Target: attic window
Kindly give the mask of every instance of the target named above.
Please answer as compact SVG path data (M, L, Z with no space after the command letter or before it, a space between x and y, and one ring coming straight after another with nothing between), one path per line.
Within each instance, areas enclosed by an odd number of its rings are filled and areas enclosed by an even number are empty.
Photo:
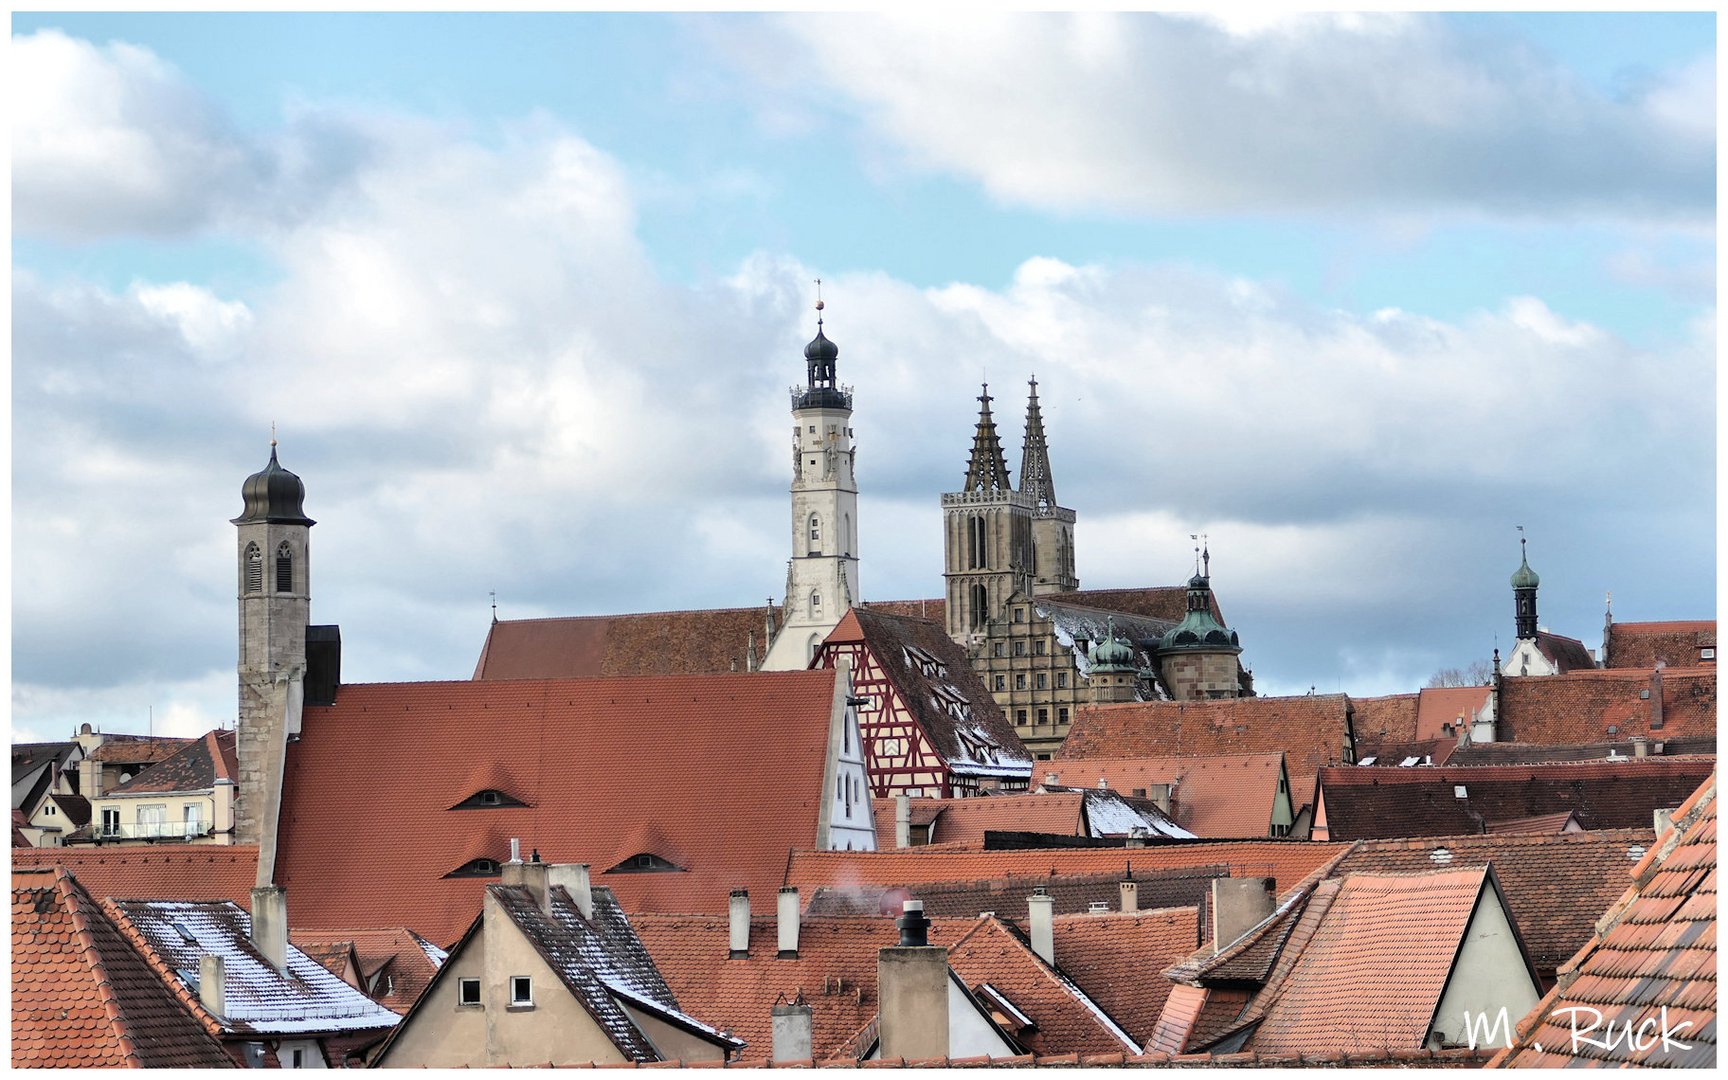
M475 877L495 877L500 875L501 869L500 864L495 859L481 857L471 860L445 875L446 878Z
M1454 792L1455 798L1462 799L1468 798L1467 786L1463 785L1454 785Z
M663 872L680 872L684 869L655 854L644 852L632 856L608 870L604 873L640 873Z
M1445 865L1451 863L1453 859L1453 855L1448 848L1441 847L1436 849L1430 853L1430 859L1434 864Z
M503 807L519 807L528 805L500 789L487 788L478 790L467 798L451 807L452 810Z
M1700 660L1714 660L1716 657L1716 649L1713 647L1704 647L1699 649L1699 656Z
M189 944L196 944L197 940L196 935L183 923L176 920L171 925L183 941Z

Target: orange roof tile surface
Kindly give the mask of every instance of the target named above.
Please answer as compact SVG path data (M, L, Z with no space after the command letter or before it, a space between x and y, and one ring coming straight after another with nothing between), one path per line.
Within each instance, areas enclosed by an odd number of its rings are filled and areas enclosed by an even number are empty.
M1562 970L1562 981L1518 1025L1518 1038L1491 1063L1503 1067L1714 1067L1716 1052L1717 981L1716 970L1716 779L1713 774L1679 809L1670 828L1634 870L1634 884L1602 918L1598 932ZM1575 1030L1586 1038L1604 1046L1574 1039ZM1611 1038L1608 1023L1620 1037Z
M1523 743L1580 744L1619 740L1638 734L1656 741L1673 737L1714 736L1716 732L1716 668L1711 666L1654 670L1620 669L1587 670L1546 677L1511 677L1501 680L1497 738L1501 741Z
M1356 734L1361 744L1415 742L1420 706L1420 694L1411 693L1376 697L1350 697Z
M985 831L1021 831L1067 836L1087 835L1082 814L1084 794L1072 792L980 796L950 799L917 798L909 800L914 822L926 814L933 814L933 843L955 843L982 848ZM879 846L893 846L895 802L880 800L873 805L877 817Z
M1142 702L1078 706L1068 736L1056 754L1057 759L1190 756L1207 757L1222 754L1284 752L1296 805L1306 804L1312 776L1320 767L1344 763L1352 746L1350 702L1343 694L1173 702Z
M1172 814L1177 824L1203 838L1256 838L1269 836L1274 801L1283 766L1282 752L1203 756L1122 758L1090 757L1040 763L1033 779L1042 780L1047 773L1055 773L1063 783L1078 787L1093 787L1101 777L1110 788L1127 796L1150 790L1154 784L1174 784ZM1296 805L1306 800L1306 794L1292 793Z
M152 844L15 850L11 853L14 869L63 865L92 896L102 898L189 900L231 900L249 908L252 887L256 884L258 850L255 845L216 845Z
M1679 621L1611 623L1605 639L1604 668L1653 668L1659 661L1670 667L1686 667L1700 664L1702 649L1713 649L1716 645L1716 620L1688 620Z
M184 746L173 755L142 770L130 780L104 792L105 795L210 790L217 779L236 780L238 772L236 750L236 733L231 730L214 730Z
M1157 974L1191 954L1200 943L1199 910L1193 906L1125 913L1058 915L1052 920L1056 963L1143 1048L1148 1042L1174 984Z
M1184 842L1138 848L1056 848L980 851L932 851L920 847L873 852L793 852L785 880L809 897L817 887L899 886L923 882L971 882L1007 877L1027 878L1044 874L1078 875L1112 873L1131 865L1135 872L1227 865L1235 876L1272 876L1281 890L1294 884L1345 848L1342 844L1268 840L1262 841Z
M1297 1053L1316 1049L1421 1048L1489 870L1476 867L1413 875L1357 875L1320 882L1269 983L1246 1016L1262 1016L1250 1044L1259 1053Z
M473 677L478 680L577 678L747 672L749 649L753 639L758 661L765 655L768 607L759 607L498 621L491 624ZM781 622L775 608L775 625Z
M616 679L344 685L334 706L305 708L301 738L288 749L276 882L288 888L293 925L315 929L365 925L382 910L439 946L449 946L465 931L489 877L447 877L477 857L507 861L511 837L549 862L591 864L596 883L610 886L627 910L723 911L730 890L744 886L766 897L780 884L789 850L816 845L835 678L833 671ZM522 804L450 810L470 795L463 780L480 760L503 754ZM650 873L615 870L639 854L656 855L682 870ZM378 768L376 746L408 747L412 752L396 768Z
M341 969L324 961L330 950L339 950L344 955L351 948L355 955L363 988L376 1002L404 1015L432 980L445 954L443 950L403 927L313 931L297 929L291 931L291 942L340 977Z
M1074 1053L1083 1054L1138 1053L1140 1049L1117 1020L1083 994L1076 981L1062 970L1062 953L1056 952L1057 967L1053 969L1032 951L1023 934L995 916L983 916L949 950L949 965L970 988L989 984L1035 1024L1034 1030L1017 1036L1034 1054Z
M189 738L122 735L107 735L102 743L87 756L97 761L125 763L151 763L163 761L173 756L195 741Z
M13 869L11 952L12 1062L13 1068L233 1067L235 1063L116 929L90 895L60 867Z

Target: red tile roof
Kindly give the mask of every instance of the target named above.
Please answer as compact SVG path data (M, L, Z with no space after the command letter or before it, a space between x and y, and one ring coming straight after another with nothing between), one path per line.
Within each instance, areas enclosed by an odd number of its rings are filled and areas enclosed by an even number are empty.
M905 899L920 899L928 917L968 918L988 911L1022 923L1028 918L1027 900L1036 886L1046 889L1057 915L1088 913L1101 904L1111 911L1120 910L1123 869L1099 873L1049 875L1047 867L1033 875L958 882L918 882L894 887L878 885L818 889L806 904L811 915L898 914ZM1230 875L1227 864L1163 871L1139 870L1134 875L1138 907L1143 910L1183 907L1207 908L1212 879Z
M1621 741L1563 745L1499 742L1480 744L1454 749L1443 763L1457 765L1529 764L1548 762L1593 760L1634 757L1637 751L1629 739ZM1713 756L1716 751L1715 735L1702 736L1656 738L1644 742L1647 753L1660 756Z
M1508 677L1501 681L1497 738L1510 743L1586 744L1643 735L1655 740L1679 736L1714 736L1716 732L1716 669L1712 666L1655 670L1621 669L1590 670L1545 677ZM1661 726L1654 726L1659 702Z
M444 876L478 856L504 862L512 836L550 862L588 864L629 910L721 911L731 888L746 887L766 897L780 884L789 850L817 844L835 677L831 671L621 679L345 685L334 706L305 708L302 737L288 751L276 881L289 889L293 923L306 928L335 928L371 922L381 909L440 946L454 942L467 927L488 878ZM480 760L504 753L524 805L450 810L469 795L463 780ZM607 873L638 854L657 854L683 871ZM379 747L397 751L386 764Z
M253 845L214 845L156 844L144 846L109 846L15 850L12 854L13 868L63 866L74 875L93 897L105 898L195 900L227 899L249 907L252 888L256 883L258 849Z
M1363 756L1371 752L1368 748L1370 744L1409 742L1415 742L1420 708L1420 694L1411 693L1368 698L1351 696L1355 731Z
M1546 978L1591 937L1597 919L1627 888L1632 870L1655 839L1652 828L1639 828L1550 835L1485 835L1361 841L1344 856L1333 874L1384 872L1406 873L1455 866L1492 865L1537 972Z
M746 672L751 641L758 661L766 655L768 607L759 607L498 621L492 623L474 674L475 680L577 678ZM780 624L779 610L775 608L775 626Z
M1179 825L1203 838L1256 838L1269 836L1273 805L1283 767L1283 753L1274 752L1204 756L1115 758L1088 757L1040 763L1035 781L1055 772L1061 782L1078 787L1092 787L1101 777L1112 790L1132 795L1158 784L1172 784L1172 815ZM1292 810L1307 800L1308 792L1292 792Z
M933 622L939 625L945 625L946 602L944 598L889 601L866 601L859 605L865 609L890 615L923 619Z
M1676 813L1674 826L1634 869L1634 884L1600 921L1598 932L1562 970L1561 981L1518 1026L1518 1038L1490 1064L1499 1067L1658 1066L1683 1068L1715 1066L1717 998L1716 957L1716 782L1713 774ZM1585 1029L1594 1018L1604 1029L1584 1033L1607 1047L1574 1040L1573 1032ZM1665 1027L1685 1049L1649 1036ZM1611 1021L1621 1037L1613 1040L1604 1028Z
M1272 876L1285 889L1343 850L1343 845L1283 840L1258 841L1182 842L1138 848L1060 848L983 851L939 851L917 848L872 852L794 852L786 873L786 884L799 887L806 896L819 887L902 886L920 882L974 882L1009 877L1117 872L1130 865L1135 873L1226 865L1234 876Z
M1124 1028L1137 1045L1146 1046L1174 984L1156 974L1192 953L1200 942L1199 910L1193 906L1125 913L1058 915L1053 921L1054 950L1057 964L1071 979Z
M1539 652L1552 663L1560 674L1581 670L1595 670L1595 660L1580 640L1539 630L1535 644Z
M1022 933L995 916L981 917L949 950L949 965L962 980L974 989L987 983L1034 1023L1035 1029L1015 1036L1035 1054L1076 1053L1085 1054L1138 1053L1140 1049L1117 1020L1089 998L1062 966L1062 952L1057 951L1055 969L1034 954Z
M982 849L985 831L1021 831L1067 836L1088 835L1082 813L1085 795L1077 792L976 796L953 799L914 798L909 800L914 822L928 814L935 827L931 842L963 844ZM879 846L893 846L895 803L891 800L878 800L872 805L877 821Z
M825 641L831 644L862 644L872 655L904 705L949 768L958 773L996 777L1013 776L1023 779L1032 772L1032 756L972 666L964 650L947 635L939 623L889 614L873 608L849 609ZM924 664L919 652L931 662Z
M1223 754L1284 751L1296 805L1306 804L1312 777L1320 767L1347 762L1352 742L1351 702L1344 694L1173 702L1139 702L1077 707L1069 734L1056 755L1057 760L1098 757L1208 757Z
M1298 1053L1319 1049L1418 1048L1423 1045L1479 897L1489 885L1490 869L1478 867L1422 874L1392 875L1359 874L1319 883L1268 984L1243 1016L1244 1023L1260 1018L1250 1043L1260 1053Z
M217 779L237 780L236 733L230 730L214 730L191 742L169 757L142 770L130 780L107 791L103 795L204 791L211 789Z
M1403 769L1344 767L1321 770L1322 807L1315 816L1315 829L1331 840L1478 834L1490 823L1573 810L1586 829L1642 827L1657 809L1677 806L1715 766L1710 758L1646 758L1629 760L1495 766L1444 766Z
M13 1067L97 1068L102 1067L234 1067L235 1062L168 989L86 892L62 867L14 868L12 900L11 983Z
M97 761L117 763L151 763L163 761L176 754L196 740L188 738L143 736L110 734L88 756Z
M1671 667L1693 666L1701 662L1700 650L1716 646L1716 620L1610 623L1605 638L1603 667L1651 669L1659 662Z
M1420 742L1455 737L1460 726L1469 726L1475 716L1483 711L1493 697L1493 688L1488 686L1465 686L1461 687L1425 688L1420 691L1414 735L1412 741ZM1352 699L1360 709L1360 699ZM1358 719L1358 730L1363 729Z
M445 952L405 927L317 930L293 929L290 935L292 943L336 974L342 975L341 962L352 950L363 987L374 1000L398 1013L406 1013L436 974ZM325 961L328 956L336 961L335 966Z

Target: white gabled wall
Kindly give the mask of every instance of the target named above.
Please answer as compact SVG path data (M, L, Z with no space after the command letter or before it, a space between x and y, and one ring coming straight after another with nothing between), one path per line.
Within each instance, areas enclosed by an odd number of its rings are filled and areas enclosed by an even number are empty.
M856 708L848 702L853 697L852 666L850 657L841 657L836 660L835 696L831 714L828 756L824 786L825 810L820 826L818 847L830 850L876 850L875 829L864 746Z
M1504 1008L1509 1021L1500 1027L1493 1039L1481 1041L1480 1045L1502 1047L1508 1044L1505 1036L1535 1005L1542 995L1517 940L1509 916L1491 879L1485 880L1478 904L1464 935L1455 966L1438 1007L1428 1037L1437 1031L1443 1033L1443 1046L1467 1045L1466 1014L1475 1019L1478 1032L1486 1030L1480 1018L1486 1016L1491 1027Z

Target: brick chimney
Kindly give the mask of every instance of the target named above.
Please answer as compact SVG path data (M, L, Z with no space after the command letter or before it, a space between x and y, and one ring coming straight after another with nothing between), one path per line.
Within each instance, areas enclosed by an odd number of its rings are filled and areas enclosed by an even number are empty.
M280 887L272 885L253 888L251 892L252 907L251 916L251 942L264 959L280 973L287 974L287 947L288 941L285 899L285 891Z
M235 824L234 811L234 799L236 788L234 781L225 777L214 780L213 795L212 833L224 843L231 842Z
M776 1063L811 1061L813 1057L813 1023L812 1008L804 1003L801 995L791 1003L773 1005L772 1010L772 1060Z
M795 887L782 887L777 894L777 913L778 959L797 959L800 931L799 890Z
M1161 812L1169 817L1172 812L1173 785L1168 783L1148 784L1149 797Z
M879 951L878 986L879 1039L881 1058L918 1060L949 1057L949 974L947 949L927 944L928 920L923 913L923 901L907 900L897 924L901 931L900 944Z
M1053 900L1043 886L1036 886L1027 901L1028 911L1029 938L1033 951L1047 963L1054 965L1053 921Z
M1658 662L1651 674L1649 724L1650 730L1655 731L1662 730L1664 724L1663 709L1663 687L1662 662Z
M750 932L750 904L747 890L740 889L731 891L729 899L729 959L745 959L748 955Z
M1275 908L1275 880L1271 878L1226 878L1212 879L1212 937L1214 953L1221 951L1271 914Z

